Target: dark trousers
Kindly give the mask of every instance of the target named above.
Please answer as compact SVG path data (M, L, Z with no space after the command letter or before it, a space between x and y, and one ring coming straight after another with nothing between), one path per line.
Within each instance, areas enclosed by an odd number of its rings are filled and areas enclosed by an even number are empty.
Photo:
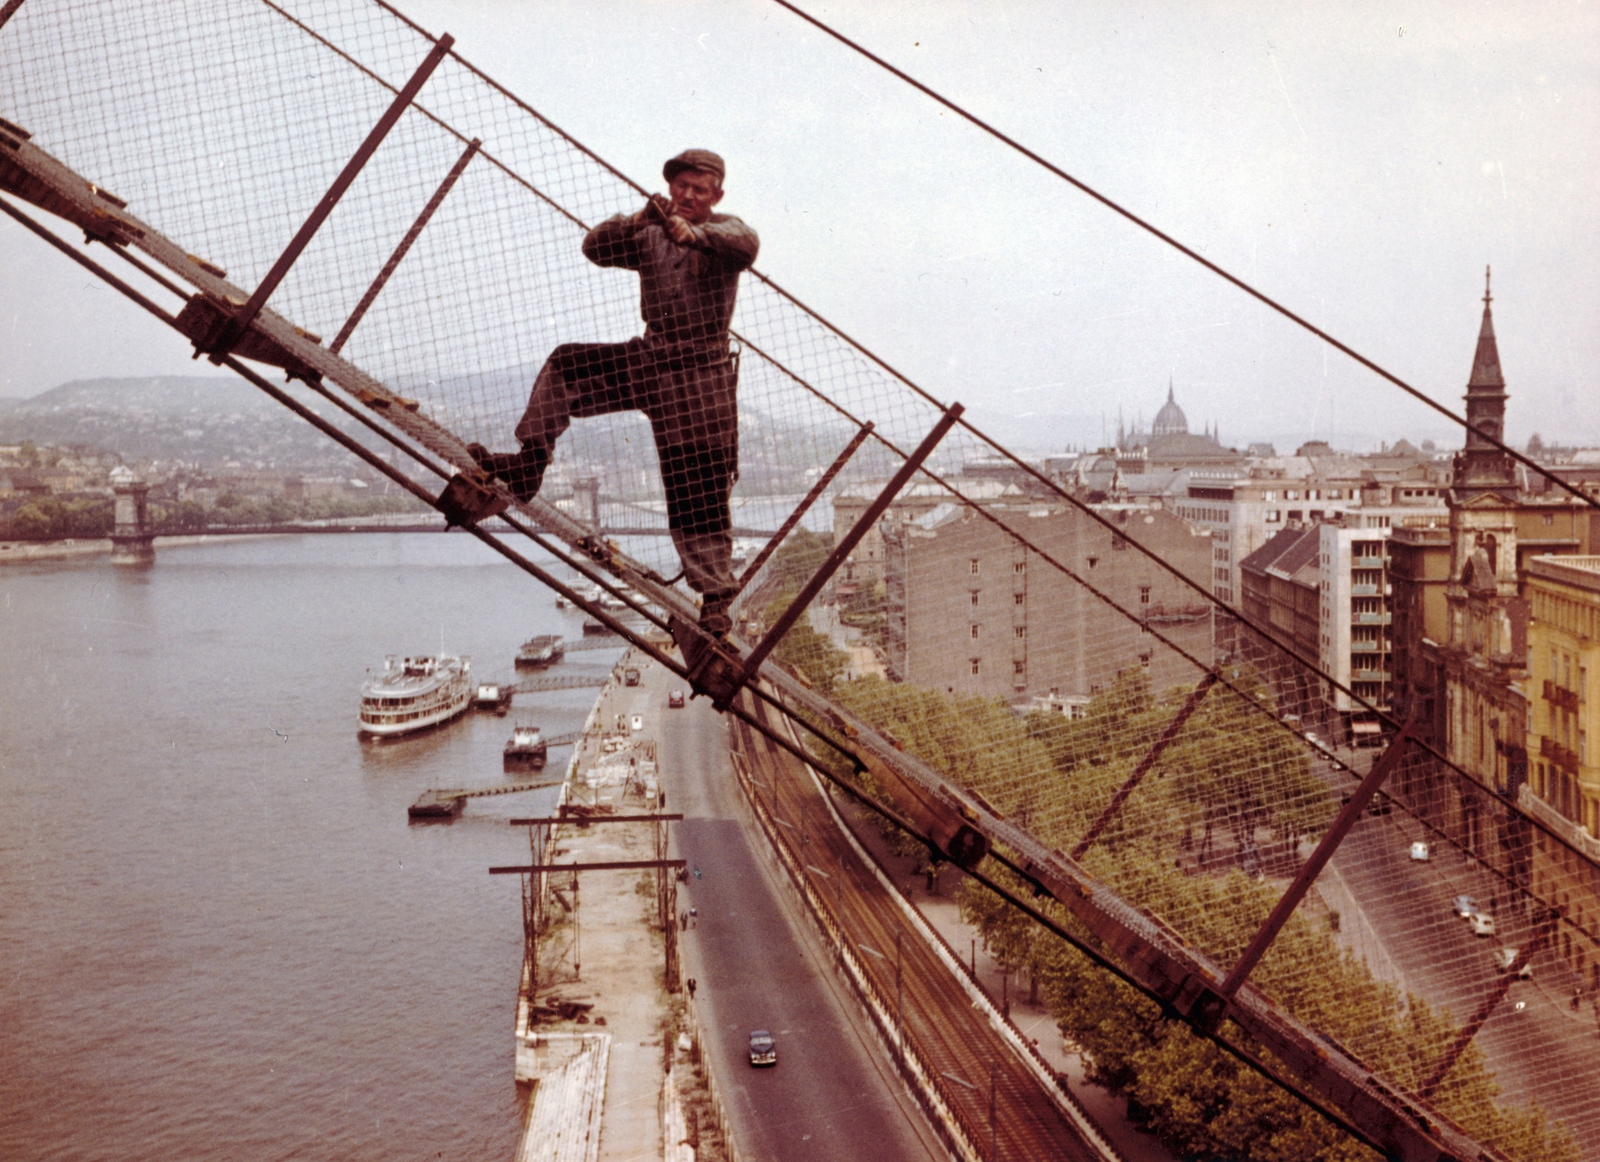
M691 589L704 594L727 595L737 587L731 571L732 531L729 497L738 473L736 371L727 354L710 357L637 338L621 344L563 344L554 350L537 377L526 409L515 430L516 437L547 465L557 439L569 428L571 419L638 409L650 420L667 502L669 528Z

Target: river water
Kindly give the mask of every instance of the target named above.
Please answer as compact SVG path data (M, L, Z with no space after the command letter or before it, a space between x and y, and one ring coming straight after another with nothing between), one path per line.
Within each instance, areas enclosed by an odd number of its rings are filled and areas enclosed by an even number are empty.
M359 685L391 653L469 653L475 678L510 677L516 645L535 632L581 638L580 617L555 609L550 592L462 534L287 537L159 550L155 567L135 574L95 561L0 570L0 735L0 1159L485 1159L511 1156L522 1111L512 1078L514 1009L521 954L518 879L487 875L489 864L526 862L526 836L504 820L550 809L553 792L474 800L453 824L407 826L406 808L425 787L502 783L500 751L514 721L538 722L549 734L578 729L595 697L592 688L519 698L509 719L473 714L427 736L372 746L356 739ZM618 656L613 650L572 654L559 672L606 671Z

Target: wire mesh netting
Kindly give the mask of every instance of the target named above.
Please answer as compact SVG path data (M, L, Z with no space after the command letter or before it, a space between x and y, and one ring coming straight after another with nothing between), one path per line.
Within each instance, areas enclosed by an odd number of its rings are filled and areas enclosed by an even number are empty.
M711 158L688 159L656 200L453 53L444 59L271 298L272 310L319 336L349 333L341 354L468 441L511 488L591 512L649 566L716 600L732 596L748 559L834 467L828 491L741 593L745 632L753 639L780 614L945 410L754 270L755 232L714 207L722 176ZM1023 463L963 422L933 453L778 647L777 659L1150 914L1225 969L1234 963L1395 730L1372 686L1345 692L1377 733L1352 734L1330 707L1330 678L1289 647L1290 629L1213 599L1215 531L1155 502L1110 502ZM1517 806L1520 781L1473 778L1427 747L1410 746L1250 979L1279 1005L1365 1063L1391 1090L1425 1099L1480 1139L1518 1158L1600 1157L1600 1091L1592 1071L1600 972L1595 859L1556 825ZM166 3L28 0L0 31L0 116L244 289L256 286L431 47L431 37L386 6L358 1ZM1155 1076L1228 1073L1224 1061L1041 929L974 889L966 905L1010 964L1039 978L1065 1030L1090 1053L1100 1079L1164 1109ZM465 166L352 330L352 313L449 174ZM1382 573L1383 543L1331 528L1307 552L1345 555ZM1324 1123L1308 1117L1286 1156L1354 1150ZM1287 1099L1237 1080L1225 1103L1282 1120ZM1390 615L1379 602L1356 610L1357 641L1387 651Z

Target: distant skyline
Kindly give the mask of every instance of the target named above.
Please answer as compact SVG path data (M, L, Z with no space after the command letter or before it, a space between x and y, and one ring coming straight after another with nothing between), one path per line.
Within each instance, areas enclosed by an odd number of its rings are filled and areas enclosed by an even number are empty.
M810 10L1459 411L1481 313L1484 265L1493 263L1495 321L1509 393L1508 437L1600 443L1600 256L1595 141L1600 139L1600 16L1593 5L1289 4L929 4L827 4ZM715 148L729 159L727 208L762 232L761 268L943 399L960 399L1001 438L1018 431L1047 446L1090 445L1163 402L1170 375L1194 431L1216 422L1226 443L1320 439L1361 452L1401 437L1459 447L1460 431L772 3L517 3L512 0L401 0L400 7L591 148L650 186L664 157L690 144ZM0 229L0 395L29 396L75 378L195 373L186 343L7 220Z

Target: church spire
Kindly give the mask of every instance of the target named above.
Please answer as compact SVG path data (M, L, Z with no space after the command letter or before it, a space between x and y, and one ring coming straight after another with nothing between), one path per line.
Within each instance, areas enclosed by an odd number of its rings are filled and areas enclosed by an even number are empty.
M1493 324L1489 269L1486 265L1484 308L1465 400L1469 427L1462 452L1455 458L1453 490L1458 500L1474 493L1495 492L1510 500L1515 496L1515 474L1513 462L1489 440L1503 441L1506 402L1507 398Z
M1493 325L1490 286L1490 268L1486 266L1485 279L1484 310L1468 388L1469 394L1475 390L1504 392L1505 384L1501 371L1496 339ZM1503 406L1500 414L1503 420Z

